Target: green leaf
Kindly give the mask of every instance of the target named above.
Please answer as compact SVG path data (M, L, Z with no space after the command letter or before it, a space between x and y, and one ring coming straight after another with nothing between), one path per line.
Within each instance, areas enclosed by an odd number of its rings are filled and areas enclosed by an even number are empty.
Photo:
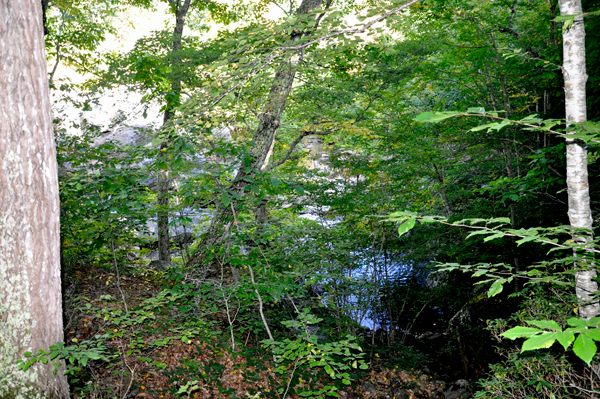
M542 332L542 330L535 328L518 326L508 330L501 334L503 337L513 340L517 338L521 338L525 337L526 338L534 336Z
M534 336L530 338L523 343L521 352L538 349L548 348L552 346L556 339L556 333L543 332L542 334Z
M507 280L503 279L497 279L499 280L495 280L489 289L487 293L488 297L492 297L502 292L503 288L502 284Z
M590 338L583 334L579 334L573 346L573 350L576 355L590 366L590 362L596 353L597 349L595 342Z
M555 335L558 342L563 346L566 351L568 348L574 340L574 334L570 332L556 332Z
M578 318L571 318L567 320L568 325L575 327L587 327L587 323L583 320Z
M458 113L449 111L447 112L425 112L418 115L414 120L418 122L427 122L436 123L441 121L458 115Z
M583 334L584 334L588 337L596 341L600 341L600 329L596 328L592 328L594 329L589 329L584 331Z
M350 385L351 384L350 380L346 379L344 379L343 378L342 383L346 385Z
M487 242L493 240L497 238L501 238L505 236L505 234L504 232L500 232L492 235L485 238L484 237L484 242Z
M479 277L485 274L489 270L485 269L482 269L478 270L474 273L472 277Z
M497 122L492 122L494 123L490 123L482 125L477 126L469 130L474 132L476 131L480 131L486 129L490 129L500 124Z
M592 317L589 321L588 319L587 326L590 327L600 327L600 317Z
M224 191L222 196L221 201L224 206L228 206L231 202L231 199L229 195L226 191Z
M334 372L330 365L328 363L324 368L327 374L330 375L333 379L334 373Z
M538 236L528 236L516 241L518 247L519 246L521 245L521 244L535 240L539 238Z
M550 320L530 320L525 322L528 324L541 328L557 331L562 331L561 327L554 321Z
M469 113L473 113L485 115L486 113L485 108L481 107L470 107L472 108L468 108L467 111Z
M401 236L409 231L415 226L416 220L415 218L411 218L406 221L398 227L398 232L399 236Z

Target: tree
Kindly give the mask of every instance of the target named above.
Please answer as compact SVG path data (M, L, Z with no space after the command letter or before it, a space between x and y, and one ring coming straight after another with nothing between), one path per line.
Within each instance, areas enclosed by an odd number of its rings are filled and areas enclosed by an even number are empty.
M252 146L249 159L241 165L237 172L236 177L229 188L229 191L241 196L249 181L253 180L257 174L267 168L272 153L276 138L288 97L291 93L294 81L303 52L299 55L295 54L290 55L273 77L270 87L269 94L259 118L259 125L252 134ZM226 238L233 223L232 212L235 208L232 203L232 207L222 206L218 208L202 241L198 247L202 248L210 248L221 243ZM314 18L313 10L321 8L322 0L303 0L296 12L301 21L310 18ZM190 261L190 265L199 265L202 261L203 253L199 252ZM298 41L302 36L297 27L290 36L291 43ZM330 6L330 0L326 6Z
M560 0L559 5L562 16L573 15L578 15L570 26L566 23L563 34L563 72L565 84L565 106L567 126L571 128L571 134L575 124L581 124L587 122L586 103L586 84L587 80L585 46L585 33L581 0ZM568 213L571 226L576 229L585 229L591 233L577 234L573 238L583 244L592 240L592 217L589 192L587 146L585 142L577 139L567 139L567 183L569 198L568 204L569 208ZM599 289L596 280L597 275L594 263L582 258L576 266L576 292L579 305L579 316L587 320L599 314L600 306L598 301L594 299L595 292Z
M27 351L37 351L63 340L59 243L59 201L57 167L44 45L41 2L37 0L1 0L0 6L0 121L0 254L0 347L0 397L46 397L67 398L69 394L63 363L55 375L53 363L38 363L26 371L20 371L15 363Z
M167 97L167 103L165 107L164 120L164 124L168 124L174 117L174 108L180 103L181 89L181 78L180 67L181 61L177 53L181 51L182 45L182 36L185 23L185 19L190 6L191 0L183 0L183 2L170 0L171 8L176 18L176 22L172 38L172 53L174 54L172 62L172 70L170 78L171 92ZM171 258L170 254L169 223L168 209L169 203L168 193L169 187L169 173L168 168L160 168L158 173L157 194L157 201L160 208L157 217L157 228L158 238L159 260L171 263ZM168 147L168 138L161 143L161 151L166 151Z

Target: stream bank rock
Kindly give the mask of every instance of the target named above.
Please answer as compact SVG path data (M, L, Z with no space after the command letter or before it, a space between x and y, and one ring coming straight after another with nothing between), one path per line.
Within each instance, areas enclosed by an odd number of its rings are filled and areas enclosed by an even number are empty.
M464 379L459 379L449 386L447 390L444 393L445 399L467 399L472 397L474 389L470 382Z
M170 267L170 263L166 261L160 260L153 260L148 263L147 268L150 269L158 271L162 271L166 270Z

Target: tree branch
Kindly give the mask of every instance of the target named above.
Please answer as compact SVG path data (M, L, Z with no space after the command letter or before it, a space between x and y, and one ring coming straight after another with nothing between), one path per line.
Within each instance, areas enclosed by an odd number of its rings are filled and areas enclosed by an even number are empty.
M312 45L320 42L329 39L342 35L350 35L363 33L368 30L374 25L403 10L418 2L420 0L412 0L407 3L383 14L369 22L357 28L347 29L336 31L295 46L285 46L272 50L268 55L261 59L254 61L250 66L248 74L236 84L227 89L212 102L208 108L214 107L216 105L231 92L235 90L269 65L275 59L290 51L294 51L303 50Z
M271 166L267 168L267 171L270 171L280 166L287 161L290 156L296 147L301 141L305 137L313 135L318 135L323 136L328 135L338 130L339 129L332 129L325 132L305 131L300 134L300 136L295 139L290 146L287 152L282 159L275 163Z

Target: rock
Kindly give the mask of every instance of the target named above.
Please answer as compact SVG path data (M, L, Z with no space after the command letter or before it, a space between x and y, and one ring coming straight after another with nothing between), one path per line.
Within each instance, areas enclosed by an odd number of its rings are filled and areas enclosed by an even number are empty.
M392 392L392 393L391 397L395 399L407 399L410 397L406 392L406 391L402 389L398 389L398 390Z
M370 382L368 381L364 381L361 387L364 392L377 392L378 390L376 386Z
M147 268L159 271L166 270L170 267L170 263L165 261L159 260L154 260L150 262L149 262L147 266Z
M426 340L434 340L443 337L443 335L439 333L436 332L436 333L429 331L427 331L417 337L419 338L417 339Z
M467 399L471 397L474 391L473 387L468 380L460 379L451 384L448 389L444 393L445 399Z

